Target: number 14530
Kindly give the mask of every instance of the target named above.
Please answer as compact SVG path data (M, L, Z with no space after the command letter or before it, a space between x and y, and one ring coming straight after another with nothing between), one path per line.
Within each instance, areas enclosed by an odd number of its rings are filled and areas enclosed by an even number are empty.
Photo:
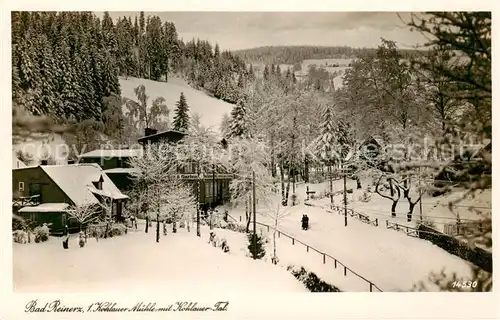
M453 288L473 288L477 287L477 281L454 281L452 284Z

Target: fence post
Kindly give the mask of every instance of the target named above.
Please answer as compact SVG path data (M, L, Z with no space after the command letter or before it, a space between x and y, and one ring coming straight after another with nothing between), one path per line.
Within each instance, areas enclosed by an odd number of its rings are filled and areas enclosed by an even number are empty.
M309 246L306 246L307 250L306 248L307 252L309 252Z
M278 231L278 237L280 237L280 231Z
M388 228L388 220L384 220L386 221L386 228Z
M292 238L292 245L294 245L294 238Z
M370 292L373 292L372 286L374 285L370 282Z
M323 264L327 263L326 262L326 257L324 253L323 255Z
M269 232L269 225L267 225L267 232Z
M345 277L347 273L347 269L345 265L344 267L344 275Z
M378 227L378 218L376 218L375 221L375 226Z
M239 217L239 220L241 223L242 219L241 214Z
M337 267L337 261L338 260L334 259L334 265L336 269Z
M396 230L399 230L399 227L397 222L395 225L396 226Z

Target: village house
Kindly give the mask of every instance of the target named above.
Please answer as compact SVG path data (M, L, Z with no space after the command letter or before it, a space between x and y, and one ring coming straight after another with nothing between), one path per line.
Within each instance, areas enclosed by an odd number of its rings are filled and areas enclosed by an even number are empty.
M232 176L220 168L213 168L216 170L204 170L200 173L197 165L194 161L178 168L178 173L182 179L192 185L194 194L198 194L199 203L203 210L222 204L229 200L229 186ZM133 187L133 182L130 176L130 171L135 170L129 166L128 159L135 156L141 156L143 153L143 149L102 149L100 150L94 150L79 156L79 163L93 163L98 164L102 167L104 171L120 190L125 193ZM144 148L164 142L167 143L177 143L183 139L186 133L170 130L159 132L154 129L146 128L144 137L139 138L138 141ZM221 143L225 143L224 139Z
M98 149L79 155L79 163L94 163L100 165L105 173L122 192L128 192L133 186L133 182L130 177L130 174L134 169L130 167L128 160L132 157L141 156L142 154L142 149Z
M106 201L111 205L113 218L121 221L124 203L129 199L114 184L98 164L91 164L47 165L43 165L13 169L12 189L13 193L13 212L40 225L44 223L51 223L51 233L62 233L66 224L71 229L79 228L77 221L70 217L66 210L72 206L96 205L96 208L101 208L100 204Z
M208 208L217 206L229 201L230 197L229 190L229 186L233 175L226 172L221 168L215 167L212 169L206 169L200 170L195 162L191 162L186 165L179 168L178 171L182 179L186 181L192 185L194 192L198 191L198 198L199 204L203 211L206 211ZM145 136L137 140L144 147L164 142L169 143L177 143L184 138L185 133L172 130L168 130L160 132L154 129L146 128L145 132ZM226 145L225 139L221 139L221 144Z

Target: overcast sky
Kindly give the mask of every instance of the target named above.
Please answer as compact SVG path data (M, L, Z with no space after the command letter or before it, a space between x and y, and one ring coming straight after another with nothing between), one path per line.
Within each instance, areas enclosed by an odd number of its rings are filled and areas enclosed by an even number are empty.
M396 41L400 48L406 48L423 43L425 39L418 32L411 32L403 23L395 12L287 12L283 13L275 12L145 12L145 15L157 15L164 21L174 21L180 38L187 40L198 38L219 43L221 48L234 50L271 45L316 45L331 46L376 47L380 42L381 37ZM136 12L116 12L109 12L113 19L123 16L131 16L135 18ZM403 17L409 16L403 13Z

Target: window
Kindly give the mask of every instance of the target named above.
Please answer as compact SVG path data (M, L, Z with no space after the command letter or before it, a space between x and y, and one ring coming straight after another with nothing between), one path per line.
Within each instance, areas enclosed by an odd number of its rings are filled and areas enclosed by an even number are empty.
M24 191L24 182L19 182L19 191Z

